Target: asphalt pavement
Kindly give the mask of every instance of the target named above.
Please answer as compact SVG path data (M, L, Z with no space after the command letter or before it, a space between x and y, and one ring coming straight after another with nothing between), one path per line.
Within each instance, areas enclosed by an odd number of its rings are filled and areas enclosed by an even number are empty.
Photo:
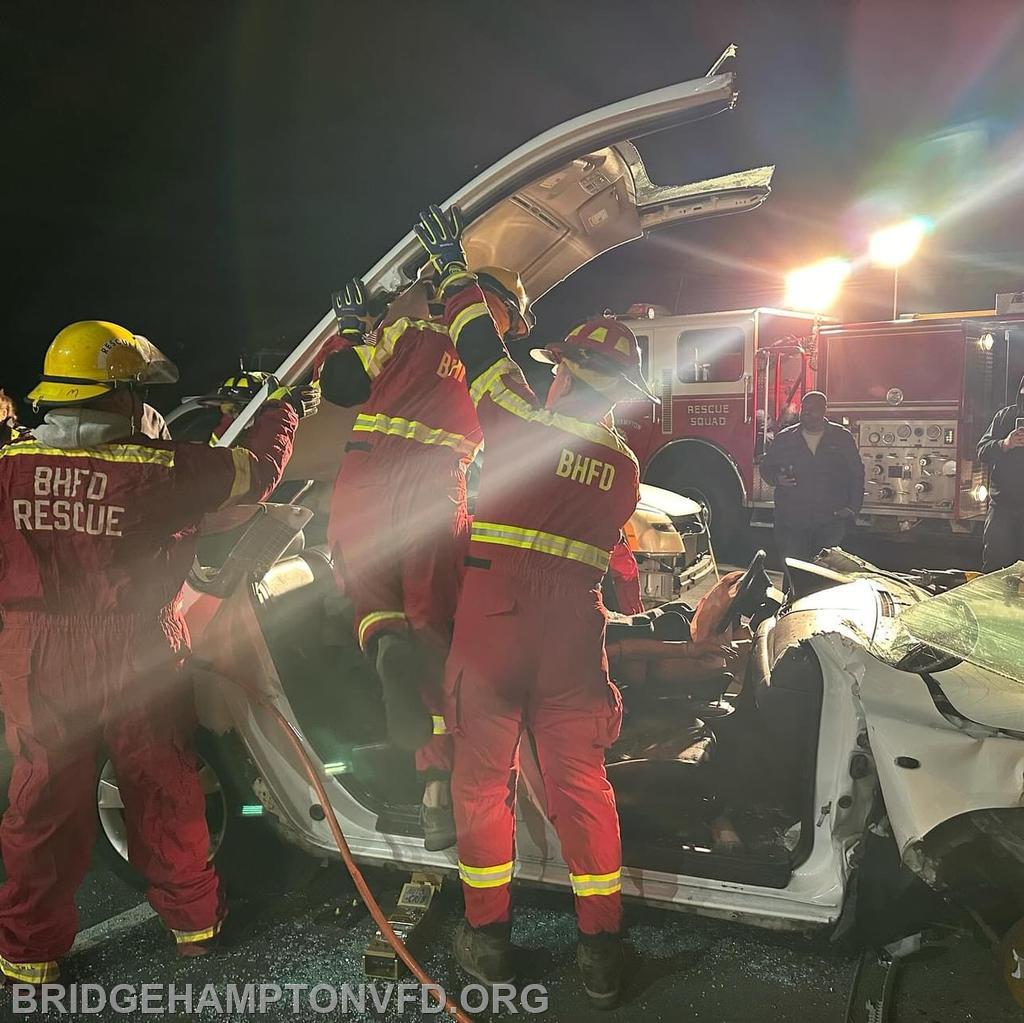
M857 961L824 939L764 932L746 926L632 905L627 910L628 938L627 984L622 1005L612 1012L593 1012L580 990L574 963L575 923L566 894L517 890L514 940L519 950L520 986L543 985L546 1008L537 1018L565 1021L699 1020L705 1023L747 1023L769 1019L775 1023L843 1023ZM310 1009L307 994L320 983L339 988L363 984L362 953L374 929L340 864L315 869L306 884L282 896L234 903L226 930L225 947L217 956L185 960L174 959L172 941L156 919L113 918L103 939L70 956L65 979L72 984L96 984L111 993L116 986L172 985L179 994L193 987L193 1018L217 1019L229 1008L229 987L286 991L280 1002L267 1001L264 1013L246 1013L247 1018L282 1020L329 1018ZM1001 984L994 958L971 939L964 936L933 957L909 964L903 972L894 1023L1019 1023L1024 1017ZM453 964L447 949L462 906L457 883L447 881L415 942L426 970L449 994L457 997L467 981ZM123 894L114 878L95 870L81 896L84 924L101 900L110 908L110 890ZM368 998L365 1010L329 1016L357 1020L420 1019L419 1009L396 1010L394 988L391 1007L377 1013ZM380 869L367 876L384 905L396 900L403 877ZM109 1008L101 1013L74 1013L76 1019L117 1020L143 1015ZM17 1019L9 994L4 996L2 1019ZM69 1018L55 1009L26 1017L50 1020ZM390 996L386 982L375 982L380 1005ZM204 1007L198 1003L207 985L213 985ZM300 1000L297 1014L290 999L297 993ZM537 1007L540 993L525 1003Z
M63 971L69 983L100 985L108 994L119 984L125 999L145 985L173 985L180 998L164 1018L216 1019L236 1008L235 1017L272 1020L441 1018L412 1006L397 1010L397 991L378 981L374 988L380 1012L366 991L364 1011L355 1008L359 985L365 983L361 955L374 929L340 863L310 863L285 894L233 901L222 950L215 956L177 960L171 939L136 890L96 862L79 892L80 938ZM519 1014L564 1021L696 1020L723 1023L770 1020L774 1023L843 1023L857 961L849 952L829 944L827 938L772 933L733 923L631 904L627 906L628 944L627 982L622 1005L611 1013L591 1011L578 983L574 958L575 926L569 895L517 888L514 940L519 949L520 987L539 985L528 1002L512 1002ZM893 1023L1023 1023L1024 1013L1009 997L992 954L969 935L958 935L945 947L907 965L902 973ZM457 883L445 882L415 940L424 967L449 994L458 997L468 979L460 975L447 950L462 907ZM100 1012L53 1004L49 1012L16 1012L10 992L0 993L0 1019L125 1019L149 1015L125 1000ZM351 986L353 1000L329 1013L313 1011L307 993L317 985ZM369 871L368 881L386 906L396 899L404 877L394 871ZM264 993L264 1013L230 1000L229 989L244 991L247 984ZM878 563L898 567L884 549L874 549ZM920 551L911 551L909 562L946 567L942 560L918 561ZM152 1004L166 1008L167 988L160 987ZM756 548L764 533L749 538ZM500 1017L513 1015L507 1003Z

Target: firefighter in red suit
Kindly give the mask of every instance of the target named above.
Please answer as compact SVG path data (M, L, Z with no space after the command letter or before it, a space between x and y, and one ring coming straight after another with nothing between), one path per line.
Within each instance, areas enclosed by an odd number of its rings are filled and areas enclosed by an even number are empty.
M479 424L464 383L465 372L443 323L429 315L430 282L418 281L392 302L375 333L374 343L359 343L333 352L324 361L319 380L325 400L348 407L361 405L333 491L328 537L340 582L352 603L358 644L374 661L383 687L389 734L398 747L415 752L416 766L425 782L421 817L426 849L441 850L456 842L449 786L452 750L442 711L442 679L468 539L466 469L481 441ZM509 311L510 330L525 336L532 321L519 276L491 267L484 277L491 303ZM335 301L340 337L356 337L367 321L365 290L354 280Z
M455 956L466 971L489 985L510 980L510 884L513 872L514 808L519 746L524 730L530 731L544 780L549 815L558 833L574 891L580 937L578 960L589 997L600 1007L615 1004L621 977L620 839L615 799L604 769L604 750L616 740L621 722L621 699L609 677L604 641L606 619L598 588L610 555L640 496L637 459L609 423L613 405L639 391L654 400L641 376L639 347L631 332L611 317L586 322L549 350L557 368L546 408L541 407L502 342L503 324L495 323L472 274L465 270L457 211L444 214L434 206L417 227L417 234L441 274L439 293L485 438L486 453L446 675L447 715L455 740L453 791L466 916L455 936Z
M188 742L193 716L191 691L184 670L189 638L178 600L193 554L202 515L232 502L258 501L275 485L289 456L298 414L288 403L269 404L247 437L247 448L226 449L146 438L140 431L145 385L176 380L176 369L153 344L112 323L86 320L62 330L47 352L42 379L29 398L50 408L43 425L0 449L0 681L7 742L14 759L9 805L0 827L6 880L0 891L0 970L8 980L40 984L58 978L58 960L71 949L77 926L74 894L87 869L95 835L95 769L97 749L105 745L113 761L124 802L130 861L148 881L148 900L174 935L181 956L204 953L220 929L225 910L216 874L209 862L205 802Z

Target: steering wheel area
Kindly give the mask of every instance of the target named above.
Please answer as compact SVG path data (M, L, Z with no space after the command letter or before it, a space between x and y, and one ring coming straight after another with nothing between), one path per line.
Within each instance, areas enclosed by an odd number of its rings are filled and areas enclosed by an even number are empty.
M701 600L695 612L691 626L691 634L694 641L707 640L729 632L742 616L752 615L763 603L768 589L773 585L765 567L767 552L758 549L745 571L731 573L723 577L709 593Z

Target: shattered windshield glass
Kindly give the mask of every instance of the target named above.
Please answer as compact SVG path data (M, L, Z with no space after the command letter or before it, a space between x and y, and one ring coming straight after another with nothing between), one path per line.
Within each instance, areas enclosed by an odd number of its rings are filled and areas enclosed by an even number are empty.
M1009 568L983 576L938 596L932 597L903 610L901 622L914 639L950 656L1002 677L1019 693L1024 681L1024 562L1019 562Z

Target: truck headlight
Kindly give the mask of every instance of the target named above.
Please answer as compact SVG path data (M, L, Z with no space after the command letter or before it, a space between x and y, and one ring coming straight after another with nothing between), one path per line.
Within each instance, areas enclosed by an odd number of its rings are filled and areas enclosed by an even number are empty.
M979 504L984 504L987 500L989 493L988 487L984 484L977 484L971 491L971 497Z

